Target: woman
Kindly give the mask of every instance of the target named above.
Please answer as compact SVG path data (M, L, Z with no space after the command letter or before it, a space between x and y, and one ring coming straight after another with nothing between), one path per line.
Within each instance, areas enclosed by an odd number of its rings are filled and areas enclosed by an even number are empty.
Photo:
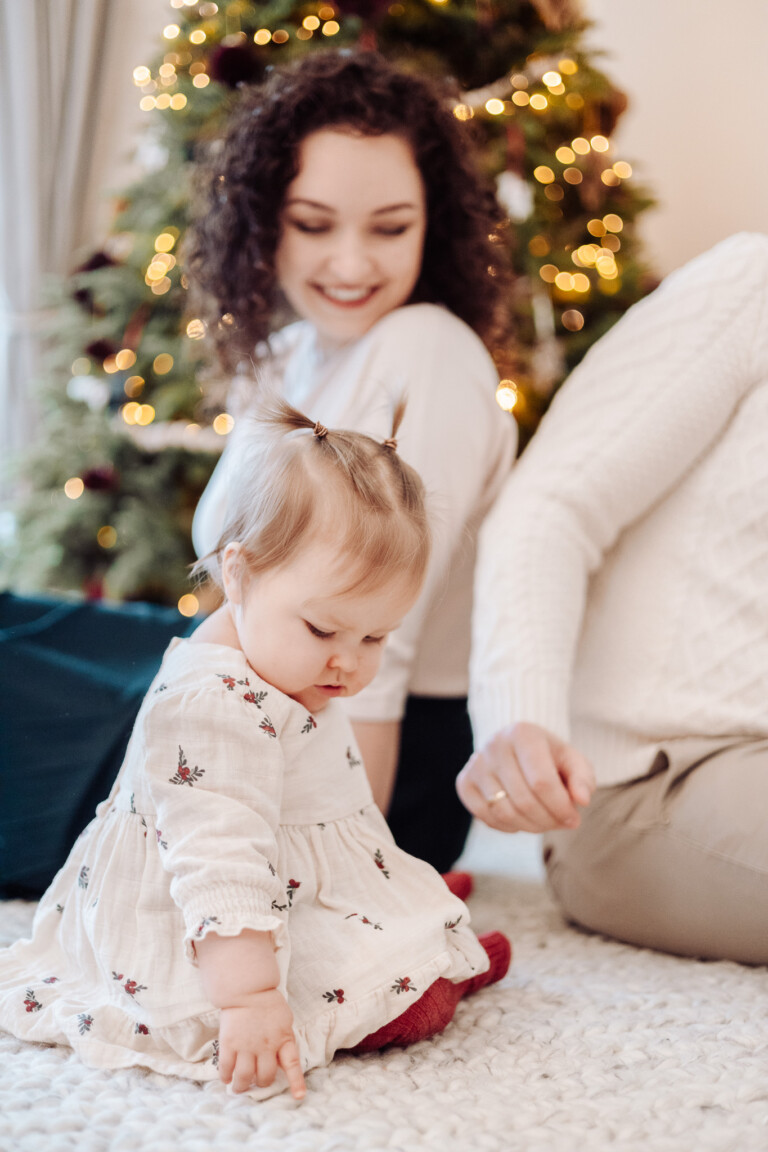
M502 246L494 243L501 212L473 165L466 126L452 116L450 97L423 79L403 74L375 55L328 52L310 55L294 68L273 73L264 86L244 91L208 167L199 171L199 210L189 250L189 276L228 377L237 376L230 407L243 416L264 380L326 423L386 436L395 401L406 394L407 412L398 438L401 455L423 475L431 501L435 551L423 594L385 653L381 676L349 706L377 799L388 814L400 846L445 871L459 855L471 820L455 795L454 778L472 750L466 702L472 576L477 529L514 457L515 424L495 403L496 373L486 347L503 327L508 285ZM41 693L67 705L47 717L52 737L16 723L10 760L19 770L0 810L0 892L33 896L43 891L117 773L138 706L179 623L178 613L26 601L0 597L0 639L6 641L1 669L8 715L34 714ZM198 551L205 554L218 539L229 486L237 483L237 455L248 421L240 418L199 509L193 532ZM301 320L270 336L291 311Z
M402 455L423 477L431 502L436 544L424 591L389 644L377 679L348 706L374 791L400 846L444 871L457 859L464 842L470 818L455 796L455 777L472 749L466 700L472 582L476 532L512 461L516 427L494 402L497 375L484 343L496 334L508 281L494 239L500 212L473 165L466 136L444 96L426 80L401 73L375 54L326 53L311 56L242 96L206 169L189 251L190 276L225 370L238 373L230 406L240 419L195 516L194 541L200 554L214 548L249 422L244 418L261 385L279 390L293 405L313 411L323 423L385 436L393 407L403 395L408 403L398 442ZM286 305L300 320L269 336Z
M482 531L473 662L472 706L478 750L460 776L459 791L469 810L497 829L546 832L544 856L551 885L566 915L581 925L634 943L685 955L768 963L768 853L764 819L768 806L768 714L765 684L768 642L768 236L738 234L681 269L631 311L592 349L557 398Z

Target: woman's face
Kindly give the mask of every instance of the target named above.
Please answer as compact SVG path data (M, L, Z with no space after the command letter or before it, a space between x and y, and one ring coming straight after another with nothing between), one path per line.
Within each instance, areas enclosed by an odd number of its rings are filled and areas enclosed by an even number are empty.
M409 299L420 273L426 222L424 185L409 144L398 135L362 136L326 128L308 136L299 147L299 173L288 187L281 215L281 232L276 254L276 273L284 293L297 313L314 325L322 337L333 343L344 343L360 338L380 319Z

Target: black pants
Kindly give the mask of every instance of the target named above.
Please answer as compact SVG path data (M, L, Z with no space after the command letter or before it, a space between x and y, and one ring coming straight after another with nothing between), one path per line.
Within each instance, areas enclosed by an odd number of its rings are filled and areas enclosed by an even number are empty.
M100 800L106 797L120 767L138 709L172 637L186 631L177 611L144 605L109 606L44 598L26 598L0 593L0 897L37 897L46 889ZM408 702L391 821L396 839L405 849L446 871L461 851L470 819L456 797L453 780L471 751L471 737L464 701L413 698Z

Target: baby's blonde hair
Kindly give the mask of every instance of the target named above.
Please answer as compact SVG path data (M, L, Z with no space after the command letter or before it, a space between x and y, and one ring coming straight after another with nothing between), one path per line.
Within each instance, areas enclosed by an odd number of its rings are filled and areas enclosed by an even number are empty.
M417 473L397 454L395 437L406 407L403 399L394 410L391 436L382 443L361 432L323 428L281 398L269 397L260 403L253 418L254 429L229 492L226 522L216 547L193 566L192 573L222 586L221 557L228 543L239 543L247 579L288 563L312 539L339 541L340 563L348 557L349 582L342 591L371 591L397 578L418 590L424 578L431 548L423 484Z

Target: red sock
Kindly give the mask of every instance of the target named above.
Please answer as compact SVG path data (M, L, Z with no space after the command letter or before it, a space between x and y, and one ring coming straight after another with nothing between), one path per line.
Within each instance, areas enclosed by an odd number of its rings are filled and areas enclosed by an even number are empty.
M471 894L473 890L473 878L470 873L461 871L450 871L441 875L452 894L462 900L466 900Z
M350 1051L357 1053L369 1052L393 1045L403 1047L441 1033L452 1019L459 1000L503 978L508 969L512 951L510 943L500 932L493 932L478 937L490 958L490 967L486 972L457 984L443 978L439 979L428 988L419 999L397 1018L366 1037Z

